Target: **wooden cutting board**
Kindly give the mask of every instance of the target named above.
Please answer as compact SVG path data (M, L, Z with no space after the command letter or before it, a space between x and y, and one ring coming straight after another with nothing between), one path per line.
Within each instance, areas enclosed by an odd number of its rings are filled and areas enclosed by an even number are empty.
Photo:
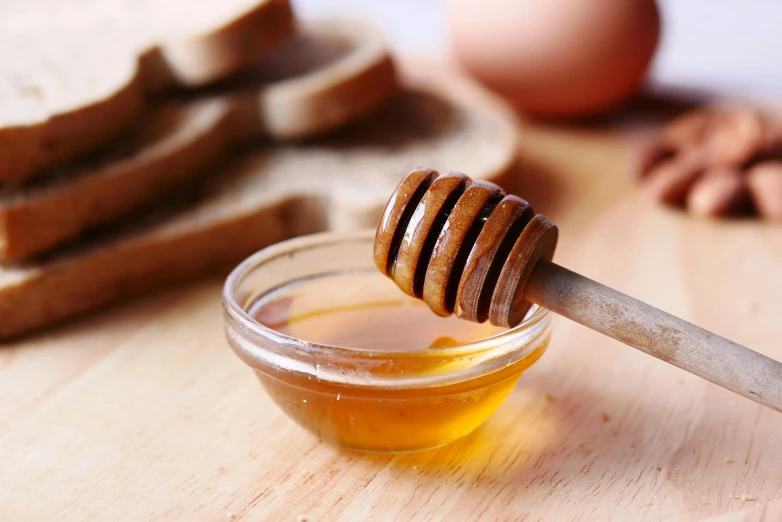
M782 416L564 319L556 318L551 350L523 378L508 400L484 427L462 441L434 452L402 456L371 456L342 451L320 442L287 419L265 396L249 370L232 354L223 337L220 301L221 278L217 277L113 309L0 348L0 519L5 520L391 520L782 520ZM782 227L751 222L718 224L696 221L645 202L628 179L626 147L633 133L596 125L574 129L526 123L520 130L525 161L514 177L514 187L562 227L558 261L570 268L773 357L782 358Z

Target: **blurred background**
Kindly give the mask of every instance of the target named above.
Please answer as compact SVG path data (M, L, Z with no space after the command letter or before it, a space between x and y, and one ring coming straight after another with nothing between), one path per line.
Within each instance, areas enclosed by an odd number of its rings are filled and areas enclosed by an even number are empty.
M779 65L782 54L782 34L779 30L779 22L782 18L782 3L774 0L755 0L751 2L738 2L727 0L658 0L662 21L662 37L652 65L651 82L655 89L685 88L713 94L751 96L768 100L782 88L782 69ZM341 15L355 16L373 22L382 28L391 46L398 52L445 57L448 53L447 0L397 0L393 2L366 2L362 0L294 0L293 4L299 13L306 18Z

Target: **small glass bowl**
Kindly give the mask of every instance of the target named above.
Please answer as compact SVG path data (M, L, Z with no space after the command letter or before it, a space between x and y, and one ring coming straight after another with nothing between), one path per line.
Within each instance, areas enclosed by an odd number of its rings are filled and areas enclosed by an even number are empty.
M512 390L522 372L538 360L547 347L550 336L550 318L547 309L534 307L524 322L515 328L476 342L441 348L410 351L382 351L317 344L286 335L265 326L252 318L265 297L297 283L349 273L375 274L379 278L385 278L375 267L372 256L374 231L317 234L294 239L271 246L246 259L228 276L223 293L226 336L235 353L254 370L261 383L275 403L293 420L322 439L348 449L378 453L403 453L440 447L468 434L485 422ZM431 314L428 308L421 306L420 314Z

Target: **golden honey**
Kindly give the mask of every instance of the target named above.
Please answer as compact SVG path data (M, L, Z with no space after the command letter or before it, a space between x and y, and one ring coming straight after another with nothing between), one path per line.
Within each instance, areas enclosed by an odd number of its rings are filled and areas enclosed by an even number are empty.
M521 373L541 356L547 346L548 334L534 337L534 347L518 357L515 351L500 356L507 360L486 359L487 346L471 349L472 344L486 339L490 349L508 352L501 339L510 336L503 328L435 315L421 302L405 295L388 279L373 270L329 274L291 282L258 299L249 313L259 323L277 332L312 344L331 347L312 354L314 373L263 363L253 365L265 390L287 415L322 439L347 448L376 452L407 452L439 447L472 432L491 415L515 385ZM490 368L485 373L472 371L482 364Z

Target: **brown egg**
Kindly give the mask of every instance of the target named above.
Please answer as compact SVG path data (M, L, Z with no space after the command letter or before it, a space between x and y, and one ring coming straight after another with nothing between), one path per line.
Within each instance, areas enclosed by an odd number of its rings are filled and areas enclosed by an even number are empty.
M454 55L476 78L523 110L541 115L564 116L578 116L597 113L620 103L638 90L656 48L660 30L659 12L654 0L451 0L449 12L450 37Z

